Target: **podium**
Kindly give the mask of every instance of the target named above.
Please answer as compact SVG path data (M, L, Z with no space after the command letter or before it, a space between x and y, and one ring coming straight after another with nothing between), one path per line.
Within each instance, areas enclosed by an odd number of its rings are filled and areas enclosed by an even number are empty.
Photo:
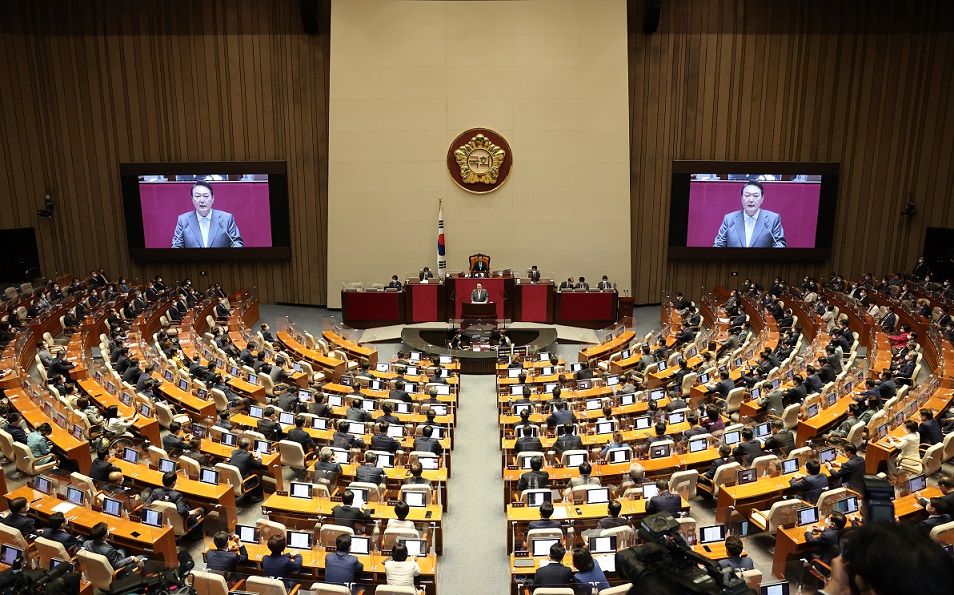
M461 302L461 319L471 320L476 319L493 320L497 320L497 305L493 302L481 303Z

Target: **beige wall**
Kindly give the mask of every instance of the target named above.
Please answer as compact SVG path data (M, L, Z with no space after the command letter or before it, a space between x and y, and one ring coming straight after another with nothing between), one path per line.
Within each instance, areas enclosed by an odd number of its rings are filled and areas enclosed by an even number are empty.
M340 307L340 284L347 281L385 281L391 274L412 275L422 266L436 267L436 226L438 198L443 196L449 271L465 268L467 256L478 251L491 255L493 268L537 266L558 277L586 275L593 282L605 273L627 291L631 286L626 0L536 0L505 2L452 2L385 0L333 0L330 61L328 306ZM458 133L475 126L498 130L510 143L515 161L509 181L490 195L473 195L458 188L447 173L444 156Z

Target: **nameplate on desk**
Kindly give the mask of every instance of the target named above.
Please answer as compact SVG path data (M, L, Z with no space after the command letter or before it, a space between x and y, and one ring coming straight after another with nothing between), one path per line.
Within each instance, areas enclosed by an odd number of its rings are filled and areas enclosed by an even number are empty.
M288 492L286 491L277 491L274 493L278 496L288 496Z
M199 481L199 477L198 475L188 474L187 477L190 480L195 481Z
M598 460L597 463L598 466L605 465L607 464L607 461L603 460Z
M158 465L150 464L149 463L148 468L151 470L157 471L158 469Z
M562 464L556 464L552 465L552 468L556 469L560 469L564 467L564 465Z
M337 550L335 546L325 546L324 548L326 552L336 552Z
M519 466L515 465L507 465L506 469L509 470L517 470Z
M397 500L389 500L385 502L386 507L387 506L391 506L392 507L397 505L399 501Z
M525 506L525 503L523 502L513 502L512 505L513 508L520 508Z
M529 552L526 550L515 550L514 553L514 557L517 558L526 558L529 556Z
M330 501L335 502L342 502L342 497L338 496L332 496L330 499Z
M141 522L141 517L138 515L132 514L131 513L127 519L131 522L137 523ZM131 534L135 537L139 537L138 533Z
M55 495L58 500L66 500L66 495L63 493L57 492Z

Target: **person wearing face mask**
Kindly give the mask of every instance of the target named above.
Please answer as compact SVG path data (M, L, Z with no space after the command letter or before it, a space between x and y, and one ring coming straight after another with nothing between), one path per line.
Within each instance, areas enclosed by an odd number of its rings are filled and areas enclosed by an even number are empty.
M840 536L845 527L847 520L844 514L834 511L826 518L822 526L814 526L805 532L806 544L810 546L816 546L821 548L820 553L810 553L807 558L812 564L817 560L830 566L833 559L837 554ZM826 574L828 569L816 565L817 569Z
M83 544L83 549L105 556L114 570L122 570L117 578L123 577L148 558L147 556L127 556L123 549L114 547L108 540L109 535L108 526L105 522L100 522L92 527L90 531L90 539Z

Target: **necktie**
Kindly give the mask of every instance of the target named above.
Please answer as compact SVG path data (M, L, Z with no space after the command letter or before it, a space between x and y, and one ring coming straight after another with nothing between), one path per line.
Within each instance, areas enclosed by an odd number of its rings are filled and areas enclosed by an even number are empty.
M209 235L209 220L205 218L200 218L200 227L202 234L203 243L203 247L208 247Z
M745 225L746 239L746 247L750 247L754 228L754 219L750 217L746 217Z

